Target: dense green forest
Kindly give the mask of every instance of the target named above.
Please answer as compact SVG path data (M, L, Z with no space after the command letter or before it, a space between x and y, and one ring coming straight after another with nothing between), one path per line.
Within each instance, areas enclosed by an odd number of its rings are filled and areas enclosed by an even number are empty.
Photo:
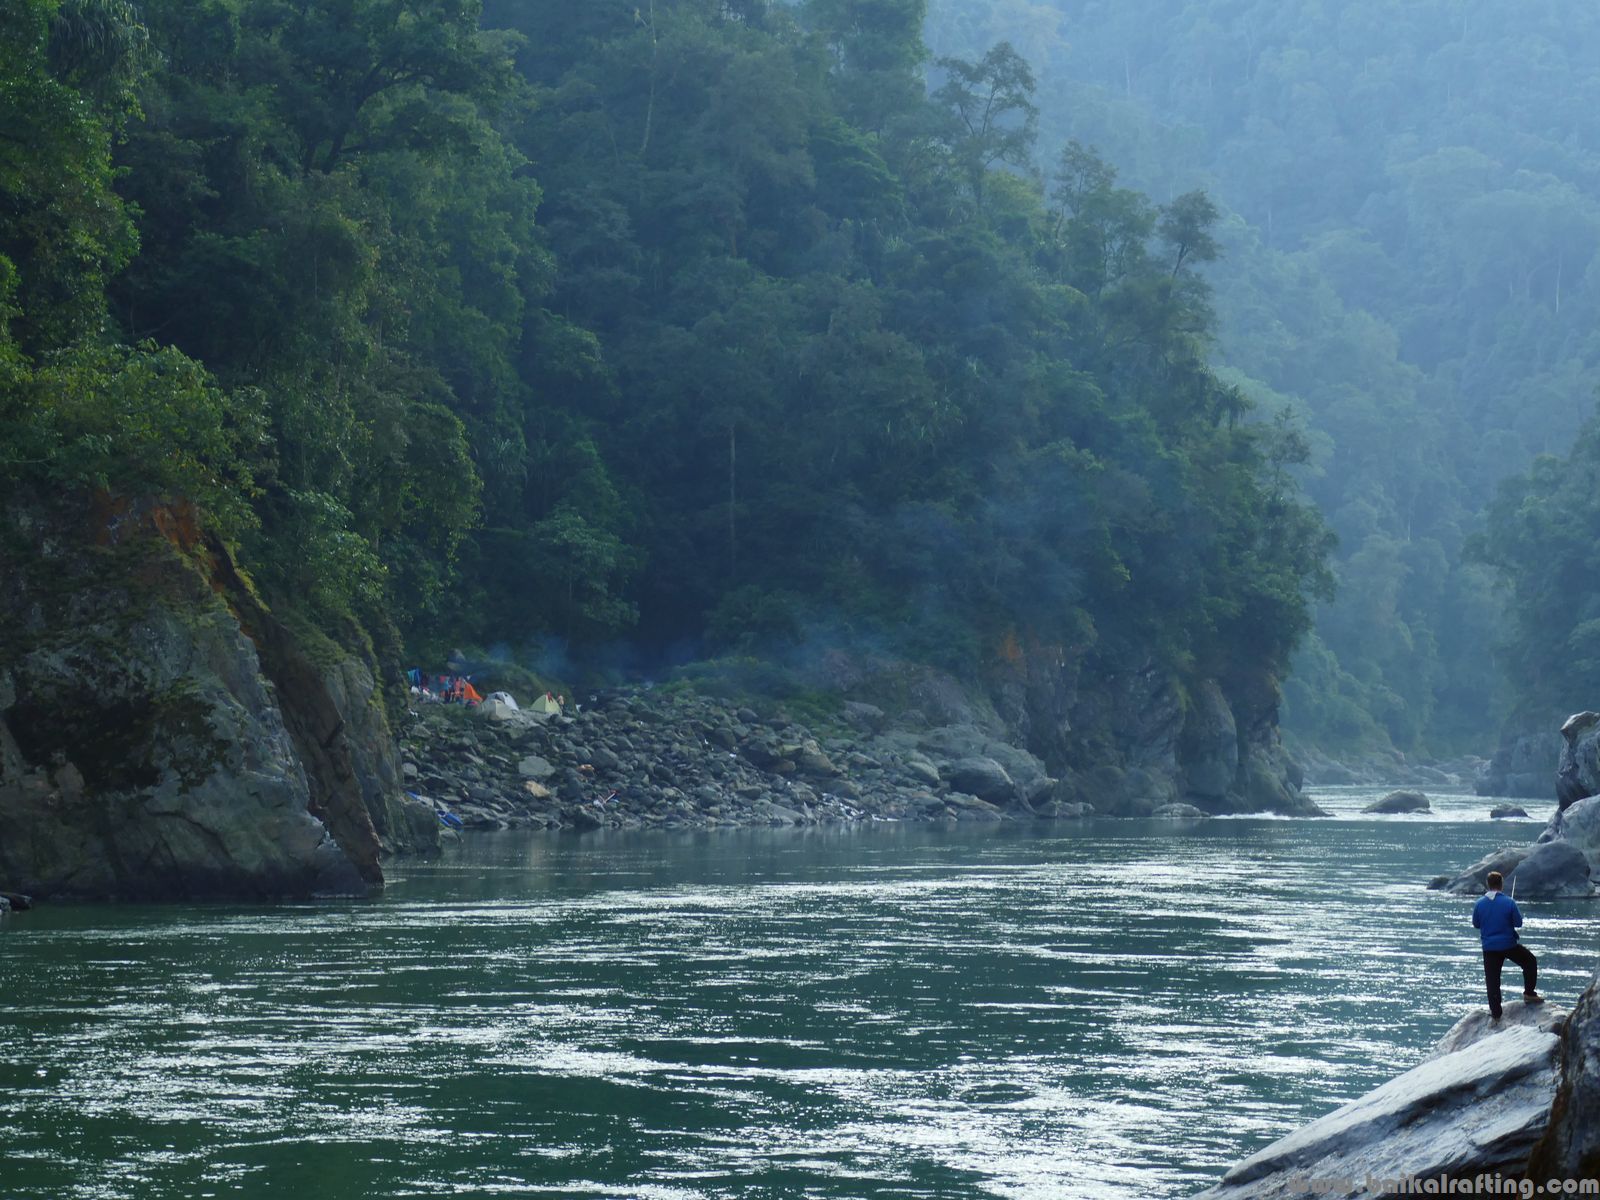
M970 672L1013 632L1070 645L1144 645L1184 669L1282 668L1296 643L1288 719L1309 740L1429 751L1483 744L1503 720L1540 723L1577 692L1556 670L1592 658L1591 613L1558 623L1549 589L1553 503L1574 504L1594 435L1559 460L1591 406L1600 354L1589 320L1600 283L1600 159L1590 153L1600 15L1515 13L1506 5L1243 3L914 0L636 4L7 0L0 119L0 397L10 484L193 496L282 610L329 631L362 626L393 651L434 658L449 646L569 647L577 663L665 660L856 641ZM1337 597L1324 587L1327 539L1300 486L1338 532Z
M502 642L526 653L553 636L586 653L624 639L657 655L779 650L823 633L970 671L1012 634L1072 647L1137 647L1181 671L1278 673L1310 623L1310 595L1324 586L1328 534L1291 477L1306 448L1292 422L1260 418L1242 389L1209 368L1213 319L1202 267L1217 257L1216 208L1198 191L1158 204L1124 187L1092 151L1034 159L1041 104L1029 65L1004 44L933 65L923 47L920 0L675 0L479 4L452 0L5 0L0 41L0 468L12 489L190 496L237 547L265 597L296 619L336 633L356 622L396 655Z
M1215 269L1220 373L1267 406L1289 404L1311 428L1312 463L1302 479L1340 537L1337 600L1320 608L1316 632L1297 657L1286 722L1323 744L1390 741L1409 751L1486 745L1505 716L1542 725L1552 716L1527 682L1523 601L1541 568L1504 543L1488 557L1501 566L1519 565L1508 615L1491 566L1471 548L1499 479L1525 471L1536 454L1564 453L1593 404L1600 354L1593 317L1600 288L1600 71L1600 12L1582 5L1534 8L1501 2L1254 0L1226 4L1171 0L933 0L928 37L938 52L962 55L1007 38L1035 65L1045 151L1075 139L1098 146L1129 182L1161 200L1204 186L1224 211L1216 233L1226 252Z

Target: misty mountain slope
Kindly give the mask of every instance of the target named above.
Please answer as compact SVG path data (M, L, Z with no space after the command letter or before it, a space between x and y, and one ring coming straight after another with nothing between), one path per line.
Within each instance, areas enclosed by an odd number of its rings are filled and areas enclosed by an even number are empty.
M1246 389L1289 399L1319 436L1308 487L1339 533L1340 600L1319 612L1318 636L1299 657L1289 720L1299 732L1331 743L1373 736L1367 716L1402 748L1435 747L1491 736L1509 701L1483 648L1500 640L1502 621L1488 573L1462 556L1497 482L1542 453L1564 451L1591 408L1600 355L1594 332L1600 241L1599 15L1585 5L1531 10L1506 4L1290 3L975 3L933 0L929 36L936 51L955 54L1010 38L1038 70L1043 144L1075 139L1099 146L1130 182L1160 198L1205 185L1229 211L1226 259L1213 270L1221 360L1255 382Z

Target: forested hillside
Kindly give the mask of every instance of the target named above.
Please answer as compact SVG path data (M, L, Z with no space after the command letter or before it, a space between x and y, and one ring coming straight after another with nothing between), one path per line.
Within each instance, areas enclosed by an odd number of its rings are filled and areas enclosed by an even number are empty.
M1036 68L1044 153L1074 138L1099 147L1130 183L1163 200L1203 185L1226 211L1217 233L1227 252L1215 272L1221 362L1248 393L1301 411L1314 433L1308 487L1340 536L1338 601L1321 609L1316 636L1298 656L1287 721L1321 742L1390 740L1408 750L1485 742L1508 711L1526 705L1526 688L1504 689L1502 667L1521 679L1524 643L1495 663L1490 652L1520 615L1504 616L1489 570L1464 550L1501 478L1523 471L1536 454L1564 451L1592 406L1600 355L1594 324L1600 243L1599 15L1591 8L1369 0L1331 5L1302 0L1201 5L1188 0L1048 1L933 0L929 37L938 52L961 55L1009 38Z
M368 632L391 660L460 645L570 643L577 654L624 639L658 656L782 650L820 632L968 673L1018 637L1074 650L1142 655L1184 675L1272 678L1309 624L1308 594L1324 580L1325 533L1289 475L1304 449L1292 426L1257 419L1244 392L1209 369L1210 292L1199 271L1216 256L1213 206L1197 192L1160 205L1122 187L1093 154L1034 169L1038 100L1029 66L1003 45L940 65L930 93L920 4L818 0L794 8L755 0L496 4L322 0L12 0L4 6L0 255L5 385L0 467L13 490L191 497L239 550L264 597L301 628Z

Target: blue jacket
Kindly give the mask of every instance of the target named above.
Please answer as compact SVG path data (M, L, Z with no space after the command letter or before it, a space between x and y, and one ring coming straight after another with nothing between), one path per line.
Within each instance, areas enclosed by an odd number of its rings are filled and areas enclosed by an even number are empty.
M1476 902L1472 916L1473 925L1481 931L1482 948L1486 951L1500 951L1512 949L1518 942L1517 928L1523 925L1523 917L1514 900L1502 893L1487 893Z

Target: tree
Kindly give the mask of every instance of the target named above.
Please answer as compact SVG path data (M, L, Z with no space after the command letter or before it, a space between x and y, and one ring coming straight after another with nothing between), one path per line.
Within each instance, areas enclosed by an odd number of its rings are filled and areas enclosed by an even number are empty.
M934 98L950 116L949 142L954 159L967 178L973 196L981 205L987 173L999 164L1024 169L1031 163L1032 148L1037 134L1038 109L1032 100L1036 85L1030 66L1009 44L1002 41L975 63L957 58L941 58L938 63L947 80L934 92Z

